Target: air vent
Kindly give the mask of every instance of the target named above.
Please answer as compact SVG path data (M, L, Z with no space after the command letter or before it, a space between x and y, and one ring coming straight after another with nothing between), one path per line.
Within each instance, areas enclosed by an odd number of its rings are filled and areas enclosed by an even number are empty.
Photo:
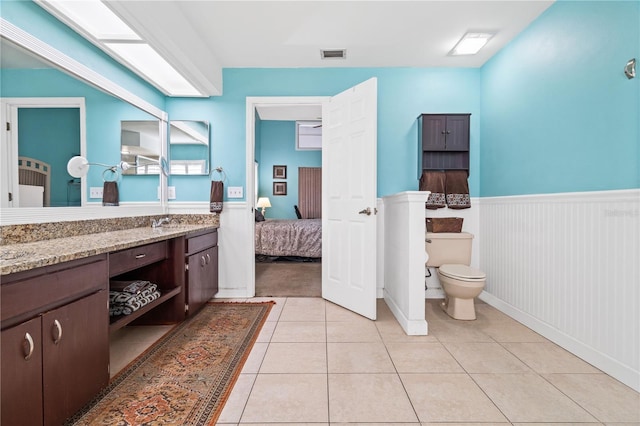
M346 49L322 49L321 52L321 59L346 59Z

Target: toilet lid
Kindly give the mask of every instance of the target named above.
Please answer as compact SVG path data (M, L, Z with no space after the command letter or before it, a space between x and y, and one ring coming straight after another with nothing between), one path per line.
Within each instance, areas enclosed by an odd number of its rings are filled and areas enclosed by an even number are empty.
M439 267L440 274L441 273L452 278L473 279L485 279L486 277L484 272L466 265L458 264L444 264Z

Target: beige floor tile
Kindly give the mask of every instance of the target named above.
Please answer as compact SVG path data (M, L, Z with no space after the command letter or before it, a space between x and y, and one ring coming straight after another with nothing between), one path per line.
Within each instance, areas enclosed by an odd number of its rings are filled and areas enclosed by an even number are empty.
M452 321L432 321L429 325L429 333L437 338L437 340L441 342L494 342L494 340L486 334L479 330L473 321L464 321L454 320Z
M284 306L279 321L320 321L324 322L326 317L325 310L325 303L324 299L307 297L303 298L288 297Z
M517 358L497 343L489 343L445 342L443 344L464 369L468 373L522 373L531 371L528 367Z
M381 342L382 340L374 321L369 320L365 322L340 321L326 322L327 334L327 342Z
M525 326L517 322L499 321L494 321L490 323L477 322L477 328L498 342L548 342L548 340L542 336Z
M239 422L249 396L251 390L256 378L256 374L240 374L232 390L216 423L217 424L236 424Z
M468 374L400 374L401 379L421 422L464 422L468 421L485 422L505 422L505 418L494 404L471 379Z
M476 317L477 317L476 321L481 322L489 323L502 321L505 322L516 322L512 318L493 307L489 305L478 300L476 300L475 305Z
M441 343L415 342L411 343L399 342L398 343L388 344L387 348L395 367L399 373L461 373L465 371L462 368Z
M269 344L265 342L256 342L253 347L242 369L241 374L257 374L259 371Z
M326 342L326 328L325 323L316 321L312 322L295 322L279 321L277 324L270 342Z
M256 339L256 342L270 342L274 332L277 325L277 321L266 321L263 325L261 330Z
M327 343L328 364L328 373L395 373L395 368L383 343L379 342L339 343Z
M327 373L327 352L326 343L271 343L268 348L260 369L260 373Z
M250 393L244 412L241 418L241 423L265 423L280 422L285 423L328 422L327 374L259 374Z
M526 373L524 374L472 374L471 376L508 419L513 422L594 422L598 421L582 408L537 374Z
M388 306L384 299L376 299L377 314L376 321L381 322L392 321L396 321L395 317Z
M511 423L505 420L504 422L480 422L482 423L475 422L453 423L449 422L445 423L429 422L424 422L420 425L425 426L500 426L511 425ZM591 423L590 426L594 426Z
M550 342L542 342L540 343L503 343L503 346L531 368L538 373L599 373L599 370L569 352Z
M337 423L333 422L332 421L331 426L380 426L383 424L379 423L364 423L360 422L348 423ZM384 426L415 426L419 424L420 423L414 422L410 423L384 423Z
M593 422L587 423L581 423L577 422L565 423L547 422L541 423L534 423L528 422L530 423L512 423L513 425L526 426L592 426L601 425L603 424L598 422L592 423ZM633 425L626 424L626 426L631 426Z
M425 302L425 313L427 322L434 321L455 321L442 309L441 305L444 300L442 299L427 299Z
M405 342L409 343L414 342L428 342L437 343L438 341L436 337L431 334L428 335L414 336L407 335L394 317L393 321L388 321L384 322L376 321L375 324L382 339L387 344L399 342Z
M326 320L329 322L333 321L352 322L367 322L371 321L371 320L356 313L347 309L332 303L328 302L326 304Z
M554 374L544 375L552 384L588 411L600 421L607 423L615 422L640 424L640 394L605 374L599 373L597 374Z
M378 423L407 422L416 422L417 418L397 374L329 374L329 388L330 422L343 422L347 423L356 422L374 422Z

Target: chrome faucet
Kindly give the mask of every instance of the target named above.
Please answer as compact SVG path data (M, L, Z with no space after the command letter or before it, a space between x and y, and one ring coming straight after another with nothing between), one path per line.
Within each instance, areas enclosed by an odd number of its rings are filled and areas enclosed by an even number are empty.
M157 228L162 226L164 222L165 223L169 223L170 222L170 218L169 217L165 217L157 220L153 219L152 224L152 228Z

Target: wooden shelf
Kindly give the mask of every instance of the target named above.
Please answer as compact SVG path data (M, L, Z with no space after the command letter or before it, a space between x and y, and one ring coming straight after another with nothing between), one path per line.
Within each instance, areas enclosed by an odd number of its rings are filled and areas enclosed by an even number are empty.
M128 324L161 304L177 295L182 291L182 287L176 287L163 294L157 299L128 315L123 315L110 318L109 332L112 333Z

